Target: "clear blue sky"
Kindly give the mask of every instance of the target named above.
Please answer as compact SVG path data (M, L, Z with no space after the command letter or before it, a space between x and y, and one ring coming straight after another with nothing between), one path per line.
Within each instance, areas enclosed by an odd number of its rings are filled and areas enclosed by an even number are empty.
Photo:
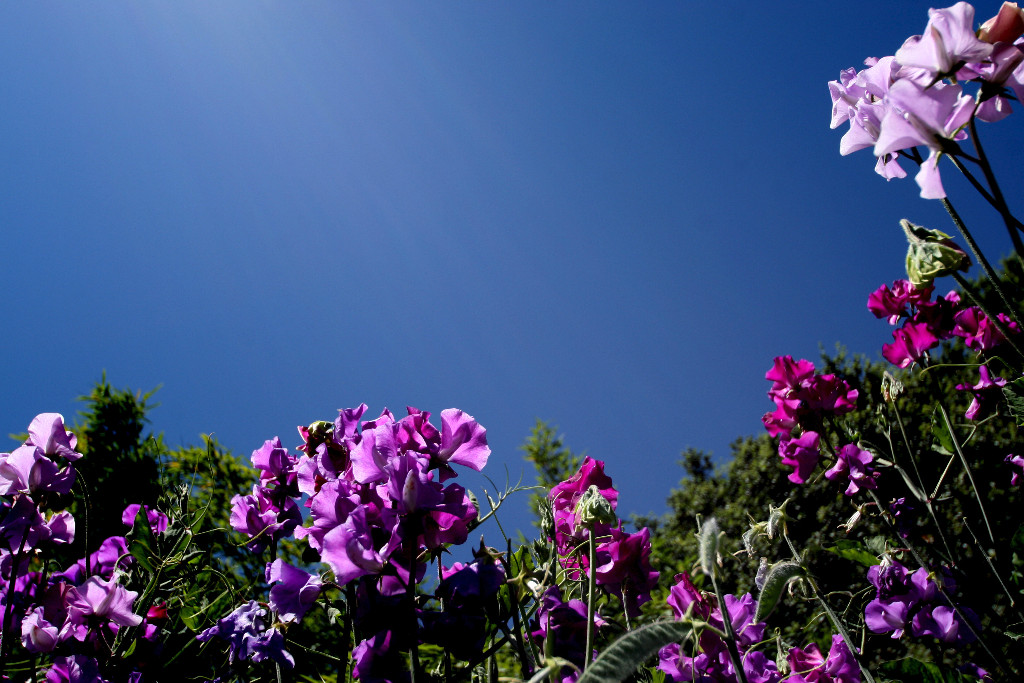
M6 331L0 340L0 430L20 432L39 411L76 412L75 400L106 372L112 385L146 390L162 384L152 422L171 444L194 443L207 431L244 456L275 435L296 446L296 425L334 417L339 407L465 409L489 429L492 478L532 476L518 449L538 417L559 425L571 447L607 461L624 512L658 512L681 475L676 458L689 445L725 456L734 437L760 432L760 417L769 407L763 375L777 354L809 357L840 342L876 358L890 331L864 308L869 291L902 275L904 244L898 218L951 230L938 203L919 200L912 179L887 184L873 173L869 151L841 159L825 82L867 57L890 54L927 23L928 2L807 3L627 2L219 2L4 3L0 8L0 282ZM1019 123L1012 118L985 131L1010 197L1020 197L1019 155L998 153ZM995 254L1008 248L991 211L962 199L963 212ZM524 496L505 516L512 528L528 524ZM953 198L970 196L960 183L946 182ZM979 20L999 6L979 6Z

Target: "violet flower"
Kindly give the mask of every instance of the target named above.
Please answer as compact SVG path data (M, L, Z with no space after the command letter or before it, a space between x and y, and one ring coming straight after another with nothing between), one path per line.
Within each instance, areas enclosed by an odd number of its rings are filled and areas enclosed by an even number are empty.
M282 634L270 624L267 610L254 601L250 601L239 607L197 636L197 641L206 642L216 636L229 642L229 661L233 663L238 659L251 659L256 662L271 659L288 667L294 667L294 658L284 648L284 639Z
M929 21L922 35L909 38L895 54L896 61L901 65L922 69L928 73L932 82L955 73L963 63L979 62L991 55L992 45L978 39L973 28L974 8L966 2L959 2L950 8L929 10Z
M858 663L840 635L833 635L830 649L827 657L823 655L817 645L812 643L805 648L791 648L787 658L792 675L786 680L795 683L861 683L861 673Z
M276 613L279 620L284 623L299 622L316 601L322 588L322 582L319 576L312 575L279 559L267 564L266 579L268 583L273 584L270 590L269 601L270 606Z
M62 415L55 413L44 413L38 415L33 419L28 428L29 438L25 445L32 445L40 449L48 456L60 456L69 461L74 461L81 458L82 454L76 451L77 443L77 437L65 429Z
M152 509L148 506L145 506L146 516L152 530L156 534L162 534L167 528L169 524L169 519L166 514L158 510ZM140 510L143 506L140 504L130 504L124 510L122 516L122 522L130 528L134 528L134 524Z
M651 547L650 530L646 526L636 533L628 535L619 529L612 530L611 540L599 544L595 550L596 564L594 572L596 583L609 593L621 598L626 615L634 618L640 616L640 606L651 599L650 591L657 586L659 572L652 569L650 562Z
M70 655L55 658L51 667L46 674L46 683L106 683L106 679L102 679L96 659L85 655Z
M1018 455L1008 454L1003 461L1020 471L1012 471L1010 485L1016 487L1020 486L1021 483L1024 482L1024 457Z

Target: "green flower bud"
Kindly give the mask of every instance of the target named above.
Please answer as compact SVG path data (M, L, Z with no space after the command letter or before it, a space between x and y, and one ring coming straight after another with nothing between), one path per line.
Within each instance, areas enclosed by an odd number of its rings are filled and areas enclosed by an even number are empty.
M957 271L966 271L972 263L965 252L953 242L951 236L937 230L930 230L914 224L903 218L900 222L909 242L906 263L908 279L916 288L930 285L935 278L951 274Z
M597 523L615 524L616 516L610 502L602 495L596 485L591 485L583 494L578 501L575 511L579 524L584 527L591 528Z
M556 530L554 517L552 509L548 502L545 500L540 502L538 506L540 515L540 526L544 538L554 539L556 535Z

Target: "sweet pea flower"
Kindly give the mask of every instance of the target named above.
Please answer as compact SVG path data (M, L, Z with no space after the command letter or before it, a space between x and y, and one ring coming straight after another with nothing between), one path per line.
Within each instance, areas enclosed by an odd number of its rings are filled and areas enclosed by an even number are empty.
M923 35L910 37L895 54L896 61L901 65L923 69L935 80L955 73L961 63L980 62L991 54L992 46L978 38L973 28L974 8L966 2L959 2L950 8L929 10L929 20Z
M806 431L799 438L781 439L779 445L779 454L783 464L796 469L787 477L792 483L803 484L807 481L819 462L820 456L819 448L820 442L820 435L813 431Z
M242 605L197 636L197 641L206 642L216 636L229 642L229 662L233 663L238 659L251 659L256 662L271 659L288 667L294 667L294 658L284 648L284 638L282 633L271 625L267 610L254 600Z
M930 155L922 164L916 178L923 198L945 198L945 194L937 166L940 155L950 149L951 141L967 137L963 130L973 113L974 103L972 96L964 95L960 85L938 83L927 87L908 78L897 80L891 87L886 99L891 107L885 114L874 150L876 157L921 145L930 149Z
M1005 337L981 309L975 306L971 306L958 313L954 318L956 325L953 330L954 335L963 338L967 347L980 352L984 352L995 348L1005 341ZM997 318L1012 335L1020 332L1016 323L1003 313L997 313Z
M101 677L98 664L95 658L84 655L70 655L55 658L51 667L46 674L46 683L106 683L106 679Z
M861 672L856 660L840 635L833 635L830 649L827 657L822 654L816 644L812 643L805 648L791 648L787 658L792 675L786 680L795 683L861 683Z
M999 377L992 378L986 365L981 365L979 369L980 381L975 385L957 384L956 389L962 391L972 391L973 399L965 414L966 419L976 420L989 414L1002 397L1002 387L1006 386L1007 381Z
M154 534L162 534L167 528L169 523L169 519L166 514L158 510L152 509L148 506L145 506L147 519ZM140 504L130 504L124 510L122 516L122 522L130 528L134 528L134 524L139 511L143 506Z
M1004 461L1017 470L1012 472L1011 477L1010 485L1016 487L1020 486L1023 481L1024 483L1024 457L1018 455L1010 454L1005 457Z
M873 455L853 444L847 444L837 452L837 460L834 466L825 472L826 478L832 481L847 478L849 483L844 495L852 496L862 489L877 489L876 479L880 474L868 466L873 460Z
M91 617L106 619L120 626L138 626L143 618L132 611L132 605L139 593L127 590L114 579L108 581L93 575L84 584L70 589L67 596L68 618L74 623L85 623Z
M927 323L908 321L900 328L893 332L894 343L883 345L882 354L889 362L902 368L907 368L920 360L928 350L938 346L939 339L932 331Z
M48 456L60 456L69 461L74 461L81 458L82 454L76 451L77 443L77 437L65 429L62 415L57 413L44 413L36 416L29 425L29 438L25 445L30 444L40 449Z
M287 623L300 621L319 596L322 586L322 581L319 576L312 575L279 559L267 564L266 581L271 584L269 605L276 612L280 621Z
M611 540L601 543L596 549L595 579L597 584L610 594L621 597L626 615L637 618L640 614L639 606L651 600L650 591L657 586L659 572L652 569L650 562L651 547L650 530L645 527L635 534L627 534L618 529L612 531Z

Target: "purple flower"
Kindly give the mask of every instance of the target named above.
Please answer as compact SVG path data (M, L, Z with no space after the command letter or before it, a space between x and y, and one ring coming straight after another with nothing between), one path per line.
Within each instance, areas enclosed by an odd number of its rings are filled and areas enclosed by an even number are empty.
M794 467L795 471L787 477L793 483L802 484L806 482L816 467L820 457L819 449L820 435L813 431L806 431L798 438L781 438L779 445L779 454L784 465Z
M975 385L957 384L956 389L962 391L972 391L973 399L964 416L970 420L976 420L986 416L991 413L993 409L1002 397L1002 389L1006 384L1006 380L998 377L992 378L986 366L982 364L979 368L980 381Z
M440 447L438 458L444 462L460 464L479 472L486 464L491 452L487 444L486 430L475 421L473 417L458 409L446 409L441 412L442 426Z
M1016 455L1010 454L1005 457L1004 461L1021 471L1014 471L1011 475L1011 486L1018 487L1024 480L1024 457Z
M72 655L70 656L62 656L55 658L52 666L46 673L46 683L106 683L106 679L101 677L98 663L94 658L83 655Z
M30 652L36 653L49 652L55 648L58 642L59 627L47 621L44 615L44 608L40 606L33 609L31 613L22 620L21 629L23 646Z
M116 568L127 570L132 562L132 557L128 551L125 537L117 536L105 539L97 550L89 556L89 569L91 573L106 578L111 578ZM73 584L80 584L87 576L86 560L83 558L59 575Z
M834 466L825 472L826 478L832 481L846 479L850 481L844 495L852 496L862 489L876 489L877 485L875 479L880 475L869 466L874 459L871 453L860 448L854 444L847 444L837 454L837 460Z
M561 590L556 586L551 586L541 598L534 629L531 635L536 639L543 641L550 637L553 645L553 655L564 658L582 668L587 655L585 646L587 625L587 608L585 603L579 600L562 601ZM602 627L607 623L595 612L594 619L594 627ZM588 657L593 658L593 652Z
M75 479L76 473L72 465L68 465L61 469L58 464L49 458L41 448L33 445L24 445L7 454L0 454L0 495L13 495L17 493L47 493L66 494L70 492Z
M832 635L832 643L827 658L823 656L816 644L810 644L805 648L791 648L787 658L792 675L787 680L793 683L860 683L861 679L860 669L855 658L840 635Z
M815 375L813 364L806 360L794 361L790 355L774 358L773 368L766 373L766 379L774 383L767 394L776 403L777 409L774 413L768 413L761 419L770 435L787 436L792 429L799 425L806 431L816 431L820 428L823 416L846 414L855 408L858 392L850 389L847 383L833 375Z
M599 544L596 549L596 559L595 576L597 584L601 586L610 594L621 597L626 614L634 618L640 615L639 606L651 600L650 592L657 584L659 573L652 569L650 562L651 547L650 530L645 527L635 534L627 534L618 529L612 530L611 540Z
M232 499L232 510L229 522L234 530L248 534L253 540L248 547L255 552L260 552L267 547L272 539L276 540L291 534L297 525L301 523L301 515L294 500L285 497L282 508L274 501L270 491L258 484L253 486L253 495L235 495Z
M940 341L926 323L919 323L908 321L900 328L893 332L894 343L883 345L882 354L889 362L902 368L907 368L921 359L928 350L937 346Z
M928 147L931 153L921 166L916 178L923 198L945 198L945 194L937 166L940 155L949 149L949 141L966 138L962 130L971 117L975 103L972 97L964 95L961 86L941 83L928 86L905 78L894 82L886 98L890 108L885 114L874 150L876 157L921 145Z
M572 550L586 535L586 530L579 526L576 511L579 502L585 492L592 486L596 486L599 492L609 503L614 511L617 504L618 492L614 489L612 481L604 472L604 462L592 459L588 456L584 460L579 470L569 479L553 487L548 496L555 521L555 540L560 552L564 555L569 554ZM599 534L610 531L610 526L598 524L593 531Z
M972 306L956 314L955 319L956 326L953 330L953 334L963 338L968 347L980 352L991 350L1001 344L1005 338L992 321L977 307ZM998 313L997 317L1006 329L1015 334L1019 332L1018 326L1003 313Z
M979 62L989 56L993 46L978 39L973 28L974 8L966 2L959 2L950 8L929 10L929 21L922 36L910 37L895 54L896 61L902 65L926 70L932 81L955 73L963 63Z
M260 481L275 480L285 485L294 482L295 478L294 468L296 463L296 458L290 455L277 436L272 439L267 440L261 448L252 452L251 461L254 467L260 470Z
M867 307L877 318L887 318L890 325L895 325L899 318L907 315L907 304L920 305L928 302L934 289L931 285L920 288L915 287L907 280L901 279L893 282L891 288L883 284L869 296Z
M279 620L286 623L300 621L319 596L322 586L321 577L312 575L279 559L267 564L266 578L268 583L275 584L271 587L269 604L277 614Z
M198 635L196 639L205 642L216 636L229 642L229 661L233 663L237 659L251 659L256 662L271 659L289 667L294 667L294 659L284 648L283 634L268 623L269 619L266 609L262 607L254 600L242 605L228 615L220 619L217 624Z
M132 611L132 605L139 593L125 589L114 579L108 581L93 575L84 584L70 589L67 597L68 619L77 624L86 623L91 618L105 619L121 626L138 626L143 618Z
M48 456L60 456L69 461L75 461L82 457L82 453L76 452L77 442L75 435L65 429L62 415L55 413L43 413L35 417L29 425L29 438L25 445L32 445L40 449Z
M148 506L145 506L147 519L154 534L161 534L167 529L169 522L168 516L158 510L152 509ZM124 510L122 516L122 522L130 528L134 527L135 520L138 515L139 511L143 506L139 504L130 504Z

